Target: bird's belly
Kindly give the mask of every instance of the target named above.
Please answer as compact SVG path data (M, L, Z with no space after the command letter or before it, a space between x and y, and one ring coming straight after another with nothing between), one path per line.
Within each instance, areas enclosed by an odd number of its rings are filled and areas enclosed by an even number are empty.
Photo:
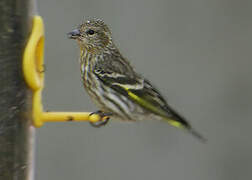
M99 109L105 112L112 112L113 114L114 119L133 121L142 120L140 119L146 118L147 112L137 104L136 104L129 99L125 96L117 92L111 88L107 86L97 79L96 76L91 75L90 74L88 78L83 78L83 83L86 90L92 100Z

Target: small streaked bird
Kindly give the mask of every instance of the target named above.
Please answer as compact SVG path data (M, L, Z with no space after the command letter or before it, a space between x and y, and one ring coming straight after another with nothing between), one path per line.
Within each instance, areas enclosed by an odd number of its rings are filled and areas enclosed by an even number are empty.
M185 129L196 137L204 141L205 140L199 133L195 131L187 121L171 107L167 103L158 90L146 79L137 73L126 58L123 57L113 41L111 32L107 25L102 20L94 18L89 20L82 24L76 29L68 33L69 38L77 40L80 50L80 67L83 84L87 92L96 105L99 107L99 111L93 113L99 114L101 118L99 122L95 123L91 123L93 126L98 127L105 125L108 121L109 117L126 121L135 121L145 119L163 119L173 126L181 129Z

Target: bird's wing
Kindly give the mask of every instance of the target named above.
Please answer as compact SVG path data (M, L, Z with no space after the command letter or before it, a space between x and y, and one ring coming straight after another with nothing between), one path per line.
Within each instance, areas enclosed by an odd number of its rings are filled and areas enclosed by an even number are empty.
M180 128L185 127L189 127L189 125L184 118L177 113L170 107L168 105L165 100L162 96L157 90L157 89L152 86L149 81L143 78L137 74L135 72L128 62L123 59L118 59L118 57L114 59L110 57L101 61L97 62L93 70L95 75L105 84L123 95L127 96L131 100L142 107L162 117L168 121L172 125Z
M144 83L144 85L142 89L129 89L128 95L136 102L145 108L162 117L167 120L173 126L180 128L184 128L184 127L188 128L190 126L186 120L169 106L165 100L155 87L151 85L149 81L145 79L143 83Z
M114 60L112 61L108 60L106 61L101 61L96 64L93 70L94 74L105 84L121 94L128 97L131 100L145 109L159 116L163 117L163 119L167 120L169 124L175 127L184 129L188 130L191 134L199 139L205 143L206 139L193 129L187 121L173 109L170 107L162 96L155 87L151 85L149 81L143 78L137 74L129 64L129 63L125 61L120 61Z

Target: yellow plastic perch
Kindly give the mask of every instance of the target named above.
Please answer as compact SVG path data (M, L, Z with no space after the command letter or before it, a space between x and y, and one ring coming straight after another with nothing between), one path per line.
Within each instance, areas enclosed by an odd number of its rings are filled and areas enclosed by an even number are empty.
M32 31L25 49L23 57L23 71L25 80L27 84L33 93L32 106L32 111L33 125L36 127L40 127L46 122L51 122L74 121L85 121L96 122L100 120L100 116L96 114L90 116L90 112L44 112L42 103L41 98L42 100L42 92L44 85L44 65L43 67L44 61L44 27L42 18L39 16L35 16L33 20L33 24Z

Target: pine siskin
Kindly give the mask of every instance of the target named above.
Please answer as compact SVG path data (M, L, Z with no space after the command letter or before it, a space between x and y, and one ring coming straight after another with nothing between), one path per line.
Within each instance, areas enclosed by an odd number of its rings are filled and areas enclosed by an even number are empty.
M101 19L91 19L80 25L79 27L68 34L69 38L77 40L80 48L80 60L81 74L84 86L87 92L96 105L100 108L100 111L94 112L103 117L111 117L122 120L134 121L149 118L160 119L164 119L171 125L175 127L188 130L192 134L205 142L205 139L191 127L189 123L180 115L170 107L158 91L157 89L152 86L150 82L137 73L130 64L128 60L123 57L112 40L112 35L107 25ZM101 118L100 122L92 125L99 127L107 123L108 119Z

